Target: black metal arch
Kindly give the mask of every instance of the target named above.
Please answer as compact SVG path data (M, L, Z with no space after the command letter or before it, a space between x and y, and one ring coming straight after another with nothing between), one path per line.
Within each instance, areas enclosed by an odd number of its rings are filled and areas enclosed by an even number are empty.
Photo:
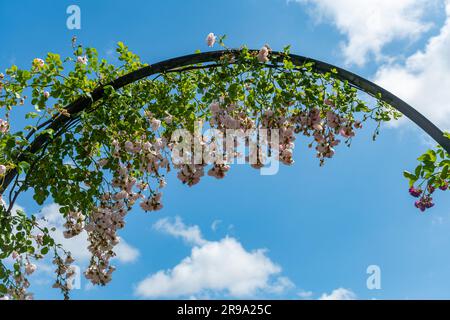
M341 80L349 82L354 87L373 96L381 95L381 100L389 104L411 120L421 128L450 154L450 140L445 137L440 129L424 116L411 106L393 94L372 82L351 72L333 65L311 58L293 54L289 54L291 60L295 66L301 66L308 62L312 63L313 71L320 73L327 73L333 70L337 71L335 77ZM166 72L196 64L212 62L218 61L225 54L229 55L231 54L238 55L242 50L235 49L233 50L222 50L188 55L170 59L147 66L118 78L107 85L100 87L93 91L92 98L80 97L65 108L70 115L75 115L84 110L102 98L104 94L104 87L111 86L117 90L127 85L152 75ZM41 148L50 138L46 135L39 135L33 141L23 154L18 157L17 163L26 160L26 153L37 153ZM45 129L52 129L56 131L60 128L64 127L71 119L71 117L59 116L50 120L45 123ZM0 187L0 195L5 190L17 174L17 170L13 169L6 174L2 185ZM282 53L273 51L272 55L282 55Z

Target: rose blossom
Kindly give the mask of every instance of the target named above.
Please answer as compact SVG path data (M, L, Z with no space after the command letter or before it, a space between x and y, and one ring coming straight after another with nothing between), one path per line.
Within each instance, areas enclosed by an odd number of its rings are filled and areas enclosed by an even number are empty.
M35 58L33 61L33 65L40 69L41 68L43 68L45 64L44 60L43 60L39 58Z
M27 275L30 275L37 269L36 265L31 263L27 263L25 267L25 271Z
M164 120L167 124L171 124L173 120L173 117L170 115L169 115L165 117Z
M88 61L88 58L85 56L78 56L77 59L77 63L85 65L87 65Z
M260 62L264 63L269 61L268 57L269 53L269 48L268 50L267 46L263 46L258 53L257 57L259 62Z
M124 147L125 145L125 150L129 151L127 152L131 152L133 151L134 145L131 141L126 141Z
M19 257L19 253L17 251L13 251L11 257L12 255L12 257L14 260L18 258Z
M9 128L9 124L6 120L0 119L0 131L1 133L5 133L7 132Z
M216 102L212 102L214 103L211 103L209 107L211 112L214 114L219 112L220 108L220 105Z
M151 126L153 131L157 131L159 128L161 124L161 121L157 119L152 119L151 124Z
M213 47L215 43L216 39L216 35L215 37L214 33L209 33L206 39L206 42L209 47Z

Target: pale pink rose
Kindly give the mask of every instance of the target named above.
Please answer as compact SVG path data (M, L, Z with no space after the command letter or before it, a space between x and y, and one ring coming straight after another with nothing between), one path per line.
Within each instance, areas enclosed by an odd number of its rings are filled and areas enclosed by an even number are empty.
M129 152L132 152L134 147L133 143L130 141L126 141L124 147L125 145L125 150Z
M0 175L4 175L5 174L7 170L5 165L0 165Z
M48 99L50 97L50 93L47 91L46 90L43 94L46 99Z
M73 263L75 261L72 257L71 255L68 255L65 260L65 264L68 264L66 265Z
M39 234L35 236L37 237L35 238L37 243L41 245L43 244L43 239L44 235L43 234Z
M19 256L18 252L17 251L13 251L12 253L12 257L14 260L18 258Z
M159 128L161 124L161 121L157 119L152 119L151 124L151 126L153 131L157 131Z
M31 263L27 263L25 267L25 271L27 275L31 275L37 268L36 265L35 265Z
M336 140L335 140L331 142L331 146L336 146L340 144L338 143L342 142L338 139Z
M1 133L5 133L7 132L9 128L9 124L6 120L0 119L0 131Z
M212 102L214 103L211 103L209 107L211 112L214 113L218 113L220 109L220 105L216 102Z
M170 114L168 117L167 115L164 119L164 120L167 124L171 124L173 120L173 118Z
M269 61L268 57L269 53L269 49L265 46L263 46L258 53L257 57L259 62L260 62L264 63Z
M115 200L119 200L128 198L128 193L124 190L121 191L113 195L113 199Z
M45 63L44 60L43 60L39 58L35 58L33 61L33 65L39 68L40 68L44 67Z
M292 149L285 149L284 151L283 149L282 155L283 157L287 157L288 158L292 157L293 153Z
M133 150L134 153L138 153L142 150L142 146L141 142L137 142L137 144L136 142Z
M85 65L87 65L88 61L88 58L85 56L78 56L77 59L77 63Z
M143 150L148 152L149 151L151 150L151 146L152 146L150 142L148 141L146 141L143 145Z
M352 128L344 127L340 129L339 132L343 137L348 138L355 136L355 133L350 129Z
M322 144L321 144L317 146L316 145L316 150L321 153L325 152L326 151L326 147Z
M206 42L209 47L213 47L216 41L216 35L215 37L214 33L209 33L206 39Z
M164 144L162 139L161 138L157 138L156 140L155 138L155 142L154 144L155 148L159 150L160 149L164 147Z
M314 137L316 141L320 143L324 142L325 139L323 135L316 133L315 135L314 133Z
M314 130L318 131L322 131L323 129L322 125L319 123L315 123L317 124L313 124L313 126L312 126Z
M333 148L329 148L328 152L325 154L326 157L331 158L334 156L335 152Z

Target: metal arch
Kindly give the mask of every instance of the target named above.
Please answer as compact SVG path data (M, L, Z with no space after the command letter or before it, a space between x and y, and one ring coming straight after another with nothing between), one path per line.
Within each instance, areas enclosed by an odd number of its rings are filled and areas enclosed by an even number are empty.
M309 62L313 63L312 67L313 71L320 73L327 73L332 71L333 69L337 71L335 77L341 80L346 81L360 90L374 96L381 94L381 100L389 104L411 120L421 128L450 154L450 139L446 138L440 129L424 116L411 106L393 94L372 82L351 72L328 63L311 58L293 54L289 54L294 65L299 66ZM114 87L116 90L134 82L155 74L163 73L171 70L197 64L217 61L225 54L232 54L237 55L242 51L238 49L224 50L187 55L162 61L152 65L147 66L118 78L107 85ZM91 95L92 99L85 97L80 97L65 108L69 114L74 115L84 110L94 103L102 98L104 93L104 85L93 91ZM47 135L39 135L35 139L25 151L25 153L36 153L49 139ZM49 121L45 129L51 129L56 130L61 128L71 120L72 117L60 116ZM2 185L0 187L0 195L6 189L17 174L16 169L12 169L6 175ZM26 155L23 154L18 157L17 162L26 160ZM282 55L282 53L273 51L272 55Z

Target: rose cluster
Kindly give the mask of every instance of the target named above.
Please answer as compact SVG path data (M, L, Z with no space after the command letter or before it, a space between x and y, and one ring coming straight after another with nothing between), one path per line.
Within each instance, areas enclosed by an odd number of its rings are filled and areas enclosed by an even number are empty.
M57 278L52 287L56 289L60 289L63 294L65 299L69 299L69 291L73 289L72 284L73 277L75 276L75 269L71 265L74 261L70 253L66 253L64 259L58 255L54 258L52 262L56 267L55 271Z
M103 194L100 199L100 204L89 214L89 219L84 229L88 232L89 250L92 256L89 267L84 274L93 284L104 285L110 281L115 268L110 265L110 261L115 255L113 250L120 240L117 232L125 226L125 216L138 200L141 208L146 211L156 211L162 209L162 192L156 191L166 185L165 179L160 170L169 168L169 162L163 152L167 144L165 139L154 137L150 139L145 135L138 139L133 139L122 141L114 139L111 144L111 158L103 158L98 161L98 167L106 167L111 163L115 163L117 168L114 172L110 183L111 191ZM150 112L146 112L147 119L154 133L161 127L161 121L153 117ZM157 188L151 190L148 181L153 178L157 180ZM145 196L147 189L149 194ZM170 117L165 120L170 121Z
M419 188L412 186L408 189L410 195L415 198L419 198L416 200L414 204L416 208L418 208L421 212L425 212L427 209L431 208L435 205L433 201L432 194L435 192L436 188L429 184L425 190L422 190L419 186ZM449 185L447 181L444 181L438 188L443 191L445 191L449 189Z
M70 211L67 215L65 225L64 223L65 230L63 233L64 237L68 239L78 235L79 234L83 231L84 225L84 217L81 212L77 211Z
M36 271L37 267L35 264L31 263L28 256L24 257L15 251L11 255L12 260L14 261L15 265L19 266L19 270L24 270L21 272L16 272L13 279L14 284L8 287L6 293L0 299L1 300L8 300L12 299L23 300L32 300L34 295L26 290L30 287L30 283L26 276L32 275Z

